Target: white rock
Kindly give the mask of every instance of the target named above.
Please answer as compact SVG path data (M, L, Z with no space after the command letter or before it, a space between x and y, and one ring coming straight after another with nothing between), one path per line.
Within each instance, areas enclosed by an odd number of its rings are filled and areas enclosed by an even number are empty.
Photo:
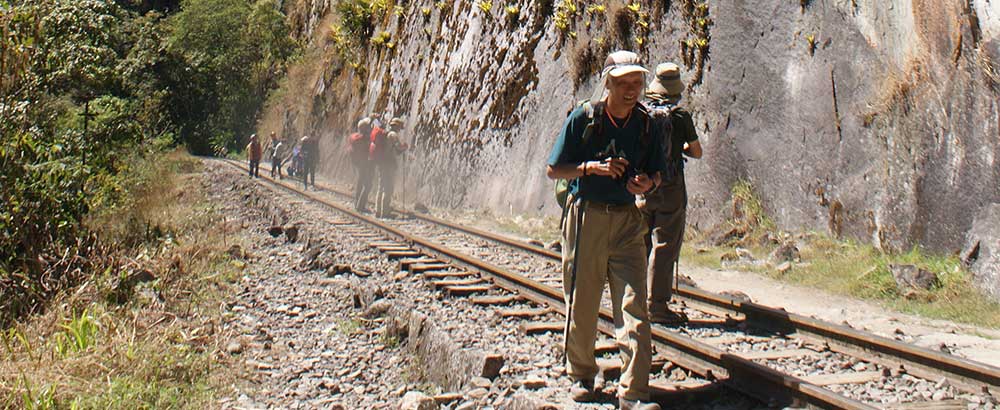
M436 410L440 407L434 399L420 392L410 391L403 396L399 409L402 410Z

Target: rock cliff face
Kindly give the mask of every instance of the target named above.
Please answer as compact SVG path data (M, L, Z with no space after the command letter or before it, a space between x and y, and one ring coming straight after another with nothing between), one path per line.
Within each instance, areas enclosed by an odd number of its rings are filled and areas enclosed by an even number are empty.
M723 0L675 0L603 3L562 0L491 2L403 0L375 24L375 33L387 32L393 48L371 44L357 61L339 61L327 27L334 22L334 0L301 0L283 5L303 37L311 39L314 49L303 59L314 67L293 70L289 81L300 83L300 89L272 107L262 125L287 133L322 135L326 152L325 173L349 175L341 142L355 121L367 112L386 112L407 118L404 136L416 145L405 171L404 197L441 205L555 213L550 181L544 176L544 161L569 108L577 101L590 97L598 83L594 74L608 50L621 47L637 50L651 66L663 61L678 61L690 86L683 102L694 114L706 152L704 159L687 163L692 222L703 229L723 220L732 184L740 179L749 180L780 227L813 230L860 238L887 249L905 249L917 244L941 251L959 250L979 210L1000 200L1000 109L997 98L1000 92L1000 2L984 0Z

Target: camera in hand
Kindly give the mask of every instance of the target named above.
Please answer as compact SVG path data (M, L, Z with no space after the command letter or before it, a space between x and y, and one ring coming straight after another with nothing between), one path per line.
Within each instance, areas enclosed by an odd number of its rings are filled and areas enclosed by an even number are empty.
M608 146L603 150L596 154L597 160L604 162L610 159L626 159L624 150L618 150L615 143L615 140L611 140ZM624 185L632 178L638 175L637 169L630 162L626 166L624 172L621 177L615 178L618 182Z

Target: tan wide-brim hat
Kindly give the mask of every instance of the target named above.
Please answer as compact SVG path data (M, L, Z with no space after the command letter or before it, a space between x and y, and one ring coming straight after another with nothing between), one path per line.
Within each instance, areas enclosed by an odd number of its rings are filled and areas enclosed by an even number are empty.
M647 94L654 94L666 97L680 97L685 88L684 84L681 80L680 68L675 63L662 63L656 67L656 74L647 88Z

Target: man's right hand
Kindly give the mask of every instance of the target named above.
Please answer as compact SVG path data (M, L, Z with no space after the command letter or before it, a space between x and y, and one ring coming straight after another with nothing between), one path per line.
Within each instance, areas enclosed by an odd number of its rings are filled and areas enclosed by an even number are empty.
M608 176L614 178L619 178L624 174L629 162L623 158L608 158L599 162L594 162L595 165L590 165L587 174L590 175L595 175Z

